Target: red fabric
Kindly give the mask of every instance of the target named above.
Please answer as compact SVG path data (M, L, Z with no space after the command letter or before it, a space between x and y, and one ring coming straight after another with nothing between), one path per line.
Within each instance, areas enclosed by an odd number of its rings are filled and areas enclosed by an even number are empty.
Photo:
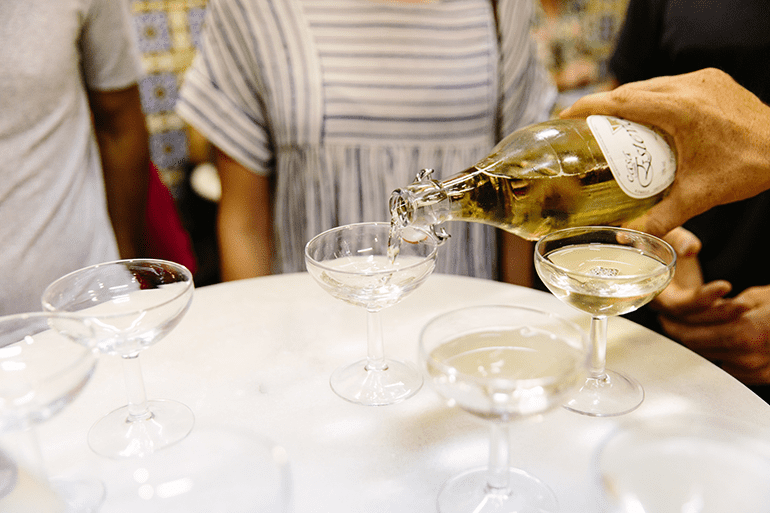
M151 162L147 207L148 237L148 247L149 257L172 261L184 265L194 274L197 266L190 236L183 226L172 195L161 179L155 165Z

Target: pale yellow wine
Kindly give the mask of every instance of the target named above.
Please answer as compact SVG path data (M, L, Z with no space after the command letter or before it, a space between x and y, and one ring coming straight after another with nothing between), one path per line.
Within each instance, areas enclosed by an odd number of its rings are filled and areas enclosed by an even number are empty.
M526 327L517 329L492 329L459 336L444 343L431 351L429 362L443 362L441 366L429 365L429 372L434 378L434 383L445 397L450 397L462 408L480 417L506 419L540 413L560 404L563 395L584 377L583 364L584 354L565 340L541 330Z
M576 244L558 249L546 254L544 258L555 266L537 262L538 270L545 285L561 300L582 311L595 315L607 316L620 315L633 311L653 299L669 282L673 271L657 258L636 248L609 244Z

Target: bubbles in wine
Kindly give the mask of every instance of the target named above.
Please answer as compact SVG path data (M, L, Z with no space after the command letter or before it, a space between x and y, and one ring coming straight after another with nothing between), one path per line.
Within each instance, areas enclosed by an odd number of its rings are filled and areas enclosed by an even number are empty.
M611 268L599 266L594 268L590 269L589 274L590 274L602 277L613 277L618 275L620 271L616 268Z

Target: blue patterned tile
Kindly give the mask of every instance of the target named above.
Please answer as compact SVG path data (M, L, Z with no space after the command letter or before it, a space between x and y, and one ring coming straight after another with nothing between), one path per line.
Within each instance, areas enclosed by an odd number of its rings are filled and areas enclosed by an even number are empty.
M175 102L178 96L177 83L176 76L172 73L146 75L140 82L140 90L143 108L147 114L156 113L173 110Z
M205 9L199 8L193 8L188 11L188 20L191 38L194 46L199 49L201 45L201 33L205 15Z
M169 168L181 167L185 162L187 158L187 140L186 133L182 130L171 131L153 134L150 138L150 147L151 157L154 163L160 168Z
M152 12L154 13L141 14L134 16L134 22L138 39L138 44L140 52L150 52L167 51L171 49L171 42L169 34L169 26L167 14L159 12Z

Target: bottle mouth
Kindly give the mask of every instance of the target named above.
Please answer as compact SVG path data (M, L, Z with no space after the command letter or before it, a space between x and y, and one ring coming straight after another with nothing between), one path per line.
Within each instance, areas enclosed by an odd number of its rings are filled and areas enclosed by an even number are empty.
M407 243L416 244L435 234L432 226L417 228L412 225L408 197L408 191L401 189L396 189L392 194L389 202L391 217L391 231L398 235L399 239ZM436 237L439 243L443 240Z
M409 191L398 189L392 193L390 202L391 220L391 225L394 232L405 242L415 244L421 242L425 237L430 236L434 237L440 246L450 236L445 229L437 224L429 224L424 226L414 227L412 218L413 210L410 206L409 197Z
M402 229L409 225L411 220L408 198L408 191L401 189L397 189L392 192L389 202L389 206L391 217L391 224L398 229Z
M392 227L406 242L420 242L418 241L410 240L409 227L415 224L414 219L415 211L418 207L425 208L446 198L446 195L439 182L431 178L433 169L423 169L417 175L413 183L405 188L400 188L393 191L389 203ZM435 222L420 222L419 227L429 232L441 245L450 235Z

